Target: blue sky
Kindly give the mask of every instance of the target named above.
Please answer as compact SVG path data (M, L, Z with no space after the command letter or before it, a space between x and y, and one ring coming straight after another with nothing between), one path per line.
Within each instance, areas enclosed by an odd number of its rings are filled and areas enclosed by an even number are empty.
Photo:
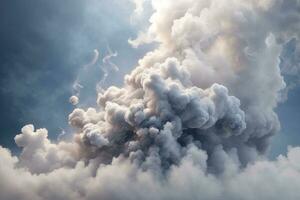
M270 155L273 157L277 156L278 154L285 153L288 145L293 146L299 146L300 140L299 131L300 123L299 125L300 113L299 101L300 95L300 88L298 87L295 88L289 92L289 95L287 101L279 105L277 109L277 113L278 113L282 128L280 132L276 135L274 137L272 142Z
M110 73L106 86L115 84L120 85L123 80L123 76L132 69L147 50L147 47L134 49L128 44L127 39L135 37L142 24L132 24L130 18L134 6L127 1L109 0L93 0L89 1L77 0L67 0L63 1L57 0L48 1L44 0L39 1L31 0L24 1L10 0L2 0L0 4L0 21L1 25L0 38L0 87L0 101L1 117L0 132L0 144L6 147L15 148L13 137L20 132L21 127L31 122L37 127L44 127L48 129L50 138L54 139L60 134L62 129L68 130L67 116L75 108L67 101L72 94L72 86L81 67L90 61L93 56L93 49L99 49L101 58L107 53L107 46L118 52L118 56L112 61L120 67L119 73ZM282 126L282 131L274 137L270 153L271 157L286 152L287 145L300 145L299 126L300 108L298 103L300 98L300 88L296 87L289 92L287 101L279 105L277 110ZM88 74L84 79L85 88L82 92L82 107L96 102L95 83L101 79L103 72L98 69ZM97 64L100 68L101 63Z
M112 61L121 66L119 74L111 74L109 78L110 84L122 84L122 77L138 60L142 56L142 52L131 48L127 42L128 38L136 36L136 28L130 22L130 16L133 5L127 4L123 1L95 1L69 0L39 1L31 0L22 2L14 0L3 0L1 4L0 19L2 26L0 33L0 62L1 68L0 72L1 120L0 128L1 132L0 139L0 144L4 146L14 146L13 138L25 124L32 123L39 127L45 127L49 129L50 137L55 138L61 132L61 128L67 128L67 117L73 108L68 101L72 91L72 86L81 67L90 61L93 56L93 50L97 48L102 56L107 53L107 46L118 52L119 56ZM103 73L99 70L90 74L82 95L89 102L96 99L95 85L87 83L101 79Z

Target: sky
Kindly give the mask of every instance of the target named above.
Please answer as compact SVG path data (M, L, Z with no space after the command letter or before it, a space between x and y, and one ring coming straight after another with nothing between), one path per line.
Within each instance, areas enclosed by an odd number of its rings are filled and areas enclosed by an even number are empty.
M34 123L38 127L49 129L50 137L54 139L60 134L62 130L68 127L68 115L74 107L69 103L69 98L72 94L72 86L78 75L80 68L91 61L94 49L99 49L101 58L108 53L108 46L119 55L112 60L120 67L120 71L116 73L111 73L107 85L114 84L120 85L123 81L123 75L129 71L143 54L143 50L138 51L130 47L127 40L136 36L137 25L132 24L129 17L134 4L123 1L107 1L103 0L97 1L67 0L63 1L57 0L51 1L43 0L39 1L31 0L27 1L3 0L1 4L1 22L2 26L0 36L1 88L0 92L1 98L0 102L2 111L0 129L1 129L0 144L7 147L14 147L14 136L25 124ZM103 72L97 69L87 73L86 77L81 78L86 87L82 95L87 104L95 103L96 93L96 83L102 79Z
M232 0L231 4L223 0L32 0L23 1L1 0L0 8L0 163L6 163L0 166L0 199L41 200L76 199L80 200L107 199L209 199L213 200L228 199L250 200L255 199L299 199L300 179L300 167L298 163L300 156L300 108L299 104L300 94L300 2L296 0Z

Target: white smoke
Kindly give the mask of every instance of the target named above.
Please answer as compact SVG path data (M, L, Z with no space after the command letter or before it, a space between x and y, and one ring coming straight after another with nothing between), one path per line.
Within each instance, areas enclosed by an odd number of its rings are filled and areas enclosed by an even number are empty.
M12 156L7 149L0 148L0 189L1 199L74 199L78 200L107 199L207 199L215 200L226 199L250 200L257 199L287 199L296 200L300 198L300 166L298 162L300 155L300 147L290 148L287 156L279 156L276 161L268 161L265 157L271 137L280 130L280 123L274 110L280 99L280 92L286 87L279 66L279 57L284 44L294 38L299 38L300 29L300 2L295 0L230 0L163 0L151 0L154 12L150 20L151 24L148 30L131 43L138 45L144 42L158 42L158 48L150 52L140 60L138 65L126 78L122 88L113 86L98 94L98 107L85 110L77 108L69 115L69 123L75 130L73 140L69 142L61 141L56 144L47 139L47 130L43 129L34 130L32 125L25 126L15 140L22 151L19 157Z
M79 101L79 98L81 94L81 90L85 87L82 84L82 82L86 82L85 77L81 77L80 75L84 74L90 71L91 68L98 62L100 55L99 51L96 49L94 49L93 52L93 57L90 61L90 62L86 64L82 67L80 68L77 76L75 81L74 82L72 87L72 91L73 95L69 98L69 102L73 105L75 106L78 105Z
M76 96L72 96L69 98L69 102L73 105L77 105L79 102L79 98Z
M84 88L83 87L79 82L77 78L76 80L73 84L72 89L75 97L76 95L76 97L80 96L80 90Z
M110 60L114 57L117 57L118 55L118 53L117 52L113 52L109 46L109 44L107 47L108 53L102 60L104 65L109 66L112 70L117 71L119 71L119 67Z
M89 63L84 66L84 68L87 68L92 66L96 64L99 58L100 54L98 50L96 49L95 48L93 52L94 54L94 55L92 59Z
M119 67L114 63L110 60L113 60L111 59L118 56L118 53L115 51L114 53L111 49L109 45L107 45L107 49L108 53L103 57L102 61L103 65L102 64L101 69L103 73L102 79L98 82L96 86L96 91L97 89L98 94L101 94L105 92L104 86L111 71L117 72L119 71Z

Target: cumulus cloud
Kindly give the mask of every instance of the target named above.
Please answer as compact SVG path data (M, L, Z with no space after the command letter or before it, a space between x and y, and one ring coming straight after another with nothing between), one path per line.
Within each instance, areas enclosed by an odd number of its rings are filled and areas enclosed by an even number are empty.
M147 54L139 62L137 67L125 77L124 85L120 87L112 86L98 94L97 108L76 108L69 116L69 123L74 129L73 140L53 143L47 138L47 130L43 129L34 130L32 125L26 125L14 139L23 152L18 156L12 156L8 149L0 148L0 161L5 164L0 166L0 196L5 199L154 199L250 199L299 199L300 179L300 166L296 163L300 158L300 147L290 148L287 156L279 156L276 161L268 161L265 157L271 137L280 130L280 123L274 110L280 99L280 93L286 86L279 67L281 50L286 42L299 37L300 1L262 0L235 1L221 0L192 0L164 1L152 0L153 13L150 28L133 42L136 46L145 42L156 42L159 46Z

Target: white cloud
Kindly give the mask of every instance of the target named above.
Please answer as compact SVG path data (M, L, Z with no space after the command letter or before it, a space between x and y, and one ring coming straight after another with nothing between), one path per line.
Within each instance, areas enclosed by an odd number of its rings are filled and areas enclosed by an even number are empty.
M189 153L183 159L179 166L173 166L168 173L163 178L157 175L152 171L144 171L128 160L123 158L117 158L109 165L95 167L97 162L92 161L86 167L83 162L78 162L74 168L60 168L45 174L35 175L30 173L25 169L17 167L18 158L12 157L6 149L0 148L0 159L1 163L6 163L0 166L0 172L1 178L0 185L1 199L27 200L32 199L38 200L75 199L81 200L108 199L175 199L209 199L213 200L226 199L252 200L254 199L275 200L288 199L295 200L300 198L299 194L300 180L300 167L298 163L300 156L300 148L290 148L287 157L280 156L276 161L258 161L254 164L252 164L238 172L235 168L228 169L228 174L218 177L212 174L207 174L205 165L207 156L204 152L196 148L191 148Z
M69 124L75 128L73 141L53 143L47 138L47 131L43 129L34 130L32 125L25 126L15 139L22 152L19 157L12 157L6 148L0 148L0 161L6 165L0 165L0 195L5 199L177 199L252 199L299 199L300 179L300 168L296 161L300 158L300 147L290 148L287 157L281 156L275 161L268 161L264 156L269 146L269 140L281 127L275 111L278 101L280 92L285 86L279 66L279 57L283 44L299 34L298 20L300 15L297 11L300 2L273 0L262 1L254 0L244 1L212 0L208 1L188 0L152 0L154 12L150 20L151 24L145 36L151 36L146 40L159 43L158 48L150 52L139 61L139 65L127 76L123 87L113 86L98 94L98 107L85 110L77 107L69 116ZM136 45L145 39L137 38ZM282 17L281 13L286 13L286 17Z

